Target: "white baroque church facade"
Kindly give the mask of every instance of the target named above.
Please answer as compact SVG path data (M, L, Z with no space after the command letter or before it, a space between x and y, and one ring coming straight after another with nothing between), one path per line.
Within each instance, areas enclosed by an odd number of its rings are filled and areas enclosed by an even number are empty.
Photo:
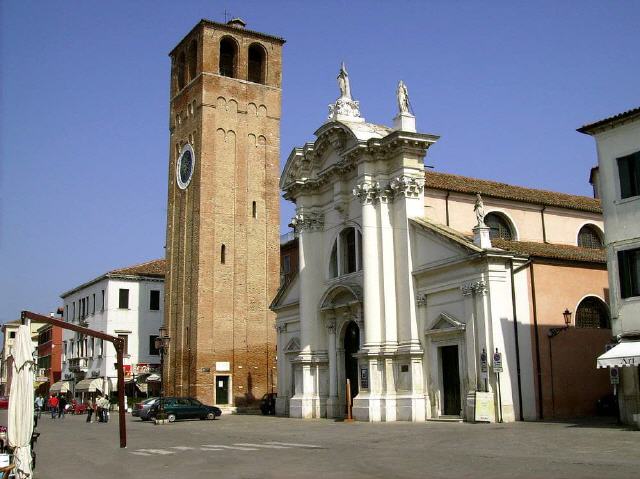
M292 151L284 168L280 185L286 199L295 202L296 214L292 221L299 243L299 273L282 287L270 307L277 313L278 347L278 385L277 414L301 418L344 417L349 381L355 419L367 421L423 421L430 418L452 417L473 420L480 416L489 421L537 417L532 327L526 251L491 245L491 227L484 224L484 216L496 209L513 226L513 239L532 239L534 227L525 225L516 230L514 218L532 213L532 206L525 201L477 199L475 192L445 200L436 187L430 188L423 160L430 146L438 140L438 136L416 132L414 116L409 112L406 88L401 84L398 91L399 112L392 128L366 122L351 96L348 77L343 67L338 78L341 96L330 108L329 119L315 132L316 140ZM556 209L566 209L554 227L548 218L547 233L567 237L557 243L575 244L575 233L586 224L602 229L601 215L596 209L563 207L560 200ZM458 211L465 226L454 225L448 217ZM433 201L424 198L427 190L432 192Z

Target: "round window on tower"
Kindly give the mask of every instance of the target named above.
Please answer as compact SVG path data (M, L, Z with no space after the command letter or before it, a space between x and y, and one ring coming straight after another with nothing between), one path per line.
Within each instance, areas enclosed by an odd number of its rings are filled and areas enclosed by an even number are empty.
M192 178L195 165L195 154L191 145L188 142L180 151L176 167L176 175L177 183L180 189L186 189L188 186Z

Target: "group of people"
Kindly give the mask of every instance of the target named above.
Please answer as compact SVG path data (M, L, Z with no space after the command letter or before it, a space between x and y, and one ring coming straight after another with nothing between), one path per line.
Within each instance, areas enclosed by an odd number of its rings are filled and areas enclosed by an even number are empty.
M99 395L94 401L90 398L85 401L87 417L86 422L108 422L109 418L109 413L110 403L108 397ZM46 405L49 410L52 420L57 418L64 419L66 411L70 404L64 394L51 394L46 403ZM40 417L41 412L45 410L45 401L41 395L38 395L35 400L35 412L37 417ZM75 407L77 403L72 399L71 406Z
M110 404L109 399L105 396L97 396L95 401L92 401L90 398L85 401L87 413L86 423L95 422L108 422L109 418L109 410ZM95 412L95 417L92 421L92 416Z
M52 394L47 401L47 405L51 414L52 419L59 418L63 419L65 415L68 402L66 398L63 394L58 395ZM39 394L35 400L35 406L38 417L44 408L44 398L41 396Z

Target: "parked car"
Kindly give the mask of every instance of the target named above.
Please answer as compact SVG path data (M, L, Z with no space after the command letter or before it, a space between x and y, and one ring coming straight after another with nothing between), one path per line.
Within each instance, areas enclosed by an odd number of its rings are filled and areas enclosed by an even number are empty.
M141 421L145 421L149 419L149 414L150 410L160 399L156 397L152 397L140 402L136 404L132 410L132 416L136 417L140 417Z
M263 396L261 400L260 409L263 415L275 415L275 410L277 393L268 393Z
M9 397L7 396L0 396L0 409L8 409Z
M185 397L166 397L164 400L164 410L170 423L178 419L204 419L213 420L220 416L222 412L218 407L205 405L196 399ZM149 419L155 419L159 411L160 402L159 401L150 408L149 415Z

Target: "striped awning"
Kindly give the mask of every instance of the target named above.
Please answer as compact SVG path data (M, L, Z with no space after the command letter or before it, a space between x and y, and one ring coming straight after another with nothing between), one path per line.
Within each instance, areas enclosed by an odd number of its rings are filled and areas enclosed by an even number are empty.
M91 379L85 379L78 382L75 387L75 392L91 392L102 391L103 387L103 378L93 378Z
M56 382L52 385L51 386L49 390L50 393L65 393L69 391L70 389L69 385L69 381L59 381L57 382Z
M599 357L597 359L597 367L602 368L623 367L636 366L640 365L640 341L631 341L627 342L621 342Z

